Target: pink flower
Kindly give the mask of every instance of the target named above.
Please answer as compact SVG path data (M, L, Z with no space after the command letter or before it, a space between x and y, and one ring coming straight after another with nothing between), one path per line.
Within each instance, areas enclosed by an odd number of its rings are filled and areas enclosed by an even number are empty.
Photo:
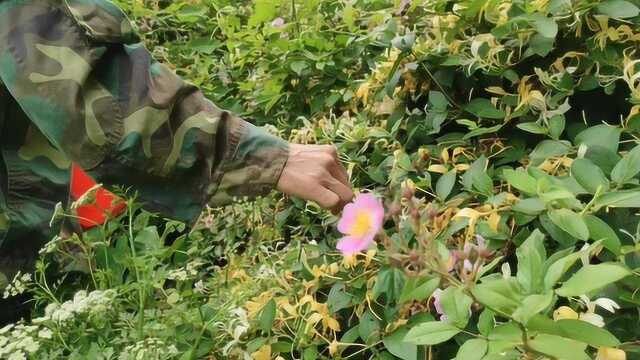
M375 235L382 229L384 214L384 209L381 201L372 194L368 193L362 193L357 195L353 203L347 204L344 209L343 214L337 225L338 230L345 236L338 241L337 248L345 255L351 255L366 249L373 243Z
M441 304L441 300L440 298L443 292L442 290L438 288L434 292L432 296L433 298L433 304L436 311L440 316L439 320L444 322L448 321L448 318L444 311Z
M278 17L272 21L271 26L275 28L280 28L284 27L285 23L284 19L280 17Z

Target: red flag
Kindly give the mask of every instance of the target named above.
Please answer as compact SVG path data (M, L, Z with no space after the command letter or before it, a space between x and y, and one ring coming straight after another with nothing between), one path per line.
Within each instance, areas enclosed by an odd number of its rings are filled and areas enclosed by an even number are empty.
M84 230L103 224L107 219L118 215L124 212L126 205L123 200L107 190L103 188L98 188L95 194L95 202L82 205L76 209L80 224ZM88 191L97 185L96 181L92 178L77 165L72 163L71 184L71 198L75 201L82 197Z

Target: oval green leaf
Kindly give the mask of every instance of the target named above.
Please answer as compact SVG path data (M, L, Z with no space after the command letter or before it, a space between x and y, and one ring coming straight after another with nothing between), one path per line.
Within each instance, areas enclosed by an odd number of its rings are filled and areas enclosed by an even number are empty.
M432 321L419 324L412 328L407 334L403 341L418 345L435 345L446 341L450 339L461 331L454 326L448 323L440 321Z
M631 271L622 265L614 263L604 263L595 265L588 265L579 270L555 292L559 295L565 297L584 295L615 282L631 274Z

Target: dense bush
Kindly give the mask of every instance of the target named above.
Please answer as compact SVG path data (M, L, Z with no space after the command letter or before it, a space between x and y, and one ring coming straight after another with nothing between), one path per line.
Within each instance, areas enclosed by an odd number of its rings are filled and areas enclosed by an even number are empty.
M640 56L639 0L460 0L254 0L120 2L135 20L155 56L198 85L215 101L299 143L336 143L358 189L369 189L384 199L387 212L385 227L374 250L346 259L336 251L335 217L309 204L276 196L205 212L194 229L145 213L132 201L127 215L80 237L56 238L46 247L33 277L20 275L6 295L26 289L35 297L34 319L0 330L0 357L44 359L397 359L625 359L640 359L640 222L636 213L640 205Z

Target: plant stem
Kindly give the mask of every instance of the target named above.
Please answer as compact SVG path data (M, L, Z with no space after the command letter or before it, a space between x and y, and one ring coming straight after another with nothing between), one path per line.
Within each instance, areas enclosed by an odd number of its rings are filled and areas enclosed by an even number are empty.
M140 275L136 261L137 257L135 249L135 246L133 234L133 210L130 205L128 211L129 242L131 250L134 270L135 270L136 280L138 287L139 304L138 313L138 334L141 341L143 337L144 313L144 289L141 283Z

